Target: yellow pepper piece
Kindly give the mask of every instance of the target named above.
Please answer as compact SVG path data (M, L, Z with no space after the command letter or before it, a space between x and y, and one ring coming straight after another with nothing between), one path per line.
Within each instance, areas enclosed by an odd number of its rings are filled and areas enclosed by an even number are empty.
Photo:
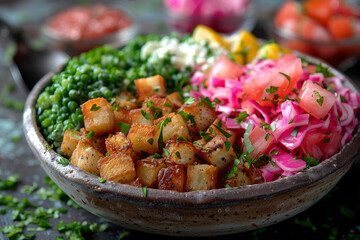
M204 25L199 25L194 29L193 36L194 41L198 42L205 41L203 40L210 42L210 43L215 42L219 44L222 47L226 49L229 47L227 42L225 41L221 35L212 29Z
M248 63L252 61L256 56L257 52L259 48L259 45L255 36L249 32L245 30L242 30L232 42L230 46L230 51L233 55L236 62L243 65Z
M267 43L269 44L265 44L258 50L257 55L259 58L263 58L274 59L274 60L278 59L284 55L287 54L291 54L292 52L291 50L282 47L276 43Z

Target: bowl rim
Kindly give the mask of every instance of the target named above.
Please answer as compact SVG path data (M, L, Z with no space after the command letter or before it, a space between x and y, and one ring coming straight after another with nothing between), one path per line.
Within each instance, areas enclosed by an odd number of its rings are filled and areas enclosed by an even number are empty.
M104 194L108 199L117 201L121 199L141 205L149 205L176 208L204 208L228 205L228 206L253 201L259 199L268 199L278 195L284 194L316 183L339 171L350 164L349 168L360 150L356 147L360 144L360 128L358 124L352 139L336 154L304 172L300 172L294 175L271 182L240 187L232 188L225 188L188 192L179 192L168 190L163 190L148 188L146 197L144 196L141 188L129 185L117 183L110 181L103 183L99 183L100 178L89 173L70 163L64 166L56 162L63 157L52 149L47 149L48 144L38 129L35 115L36 113L34 106L38 96L45 87L50 83L51 79L55 72L49 72L36 84L30 93L27 98L23 115L23 127L26 139L31 149L38 158L40 165L44 168L43 164L45 164L72 183L88 189L85 190L97 194ZM348 77L325 62L314 57L294 51L294 54L316 64L321 64L329 68L330 71L337 76L343 77L346 86L360 95L360 88Z

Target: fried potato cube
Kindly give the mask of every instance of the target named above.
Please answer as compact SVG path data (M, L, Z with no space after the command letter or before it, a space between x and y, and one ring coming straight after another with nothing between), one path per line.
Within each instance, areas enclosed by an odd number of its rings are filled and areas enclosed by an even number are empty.
M94 131L96 135L103 135L109 133L113 131L115 127L114 114L111 106L109 102L104 98L97 98L89 100L80 106L84 117L84 123L86 131L89 132Z
M145 97L149 97L155 95L161 96L162 97L166 97L166 93L165 82L163 77L159 75L149 77L135 80L134 82L137 92L137 98L140 102L144 101Z
M206 133L208 133L212 135L213 136L220 135L224 135L218 128L213 125L215 125L219 127L226 132L232 136L226 140L231 142L231 144L234 144L237 139L238 135L237 132L227 129L224 122L217 118L212 124L206 131Z
M129 114L129 110L122 108L120 108L116 110L113 110L114 116L114 120L115 122L114 127L114 131L117 132L121 131L121 127L116 123L120 122L127 123L127 124L131 124L131 120Z
M219 172L218 168L212 165L202 164L198 164L200 165L192 165L188 166L187 171L187 175L185 187L186 191L208 190L217 188L218 178L218 172Z
M232 187L236 187L250 185L254 184L263 183L264 179L260 171L253 165L249 166L251 167L246 167L249 165L246 161L244 165L244 163L239 163L236 167L237 169L234 175L229 178L227 174L225 175L224 186L228 185ZM234 166L230 168L229 168L227 172L228 173L233 170Z
M178 113L182 111L189 115L187 121L189 128L189 130L196 133L200 131L200 130L204 131L214 122L217 117L217 115L213 108L201 101L197 101L189 105L184 104L178 109Z
M173 92L175 93L172 93L166 96L167 99L172 103L173 107L173 108L177 109L181 107L183 104L180 94L177 92Z
M106 149L109 154L119 153L121 152L131 154L132 152L132 144L130 140L128 139L127 138L125 134L121 132L117 132L117 133L111 135L105 139Z
M175 166L168 166L170 167L160 169L159 173L158 174L158 189L165 190L171 190L180 192L184 192L185 188L186 177L186 173L183 167L178 165L173 165Z
M105 153L107 152L105 143L106 135L98 136L95 135L90 132L87 132L84 127L80 131L82 135L82 139L86 140L89 144L90 144L97 150L103 154L107 154Z
M237 169L235 173L231 178L227 179L229 175L228 174L232 171L235 166L234 165L230 168L228 170L226 175L225 173L224 187L227 185L228 185L232 187L237 187L242 186L251 185L252 183L251 179L248 177L243 163L239 163L236 167Z
M158 96L152 96L150 97L146 97L144 100L142 107L144 109L151 109L153 110L153 114L155 118L158 118L168 114L171 113L174 108L173 107L173 103L169 100L167 98L163 98Z
M148 158L137 161L136 166L136 174L138 178L139 178L141 183L149 187L155 187L158 185L158 181L157 177L160 170L162 168L167 167L162 159L157 159L149 157Z
M116 95L115 98L115 102L119 107L120 109L131 110L129 109L134 109L140 107L141 103L137 101L136 97L131 93L127 91L123 91Z
M163 135L163 142L165 143L170 140L176 140L179 138L184 137L188 139L188 140L192 138L191 137L189 129L185 119L180 115L175 113L171 113L166 115L161 118L155 120L154 123L155 126L161 124L161 122L168 118L172 120L163 127L162 137Z
M197 150L195 146L190 142L182 141L178 141L170 140L172 141L168 141L165 148L168 150L169 154L170 155L166 156L165 160L168 165L175 165L173 164L181 165L185 167L189 166L187 165L192 165L196 159Z
M82 138L82 136L80 132L75 130L66 130L64 134L63 139L61 146L61 152L70 157L75 149L78 143Z
M100 173L97 167L99 159L100 159L105 156L100 152L97 150L90 144L85 140L80 140L77 145L71 157L71 163L88 172L93 173L99 174Z
M124 183L129 182L135 180L136 176L135 165L130 155L126 153L120 152L101 158L98 163L98 167L100 172L100 175L103 179L120 183Z
M151 155L152 155L158 152L158 147L159 129L157 126L153 126L141 125L137 123L133 123L135 124L132 124L128 134L127 137L131 142L133 151L138 153L145 152Z
M130 120L132 124L135 123L139 123L137 124L152 126L154 122L153 110L149 108L142 108L140 109L136 109L130 110L129 115Z
M217 135L211 140L206 144L204 146L201 151L201 155L206 162L219 168L220 172L221 171L228 167L228 166L234 162L234 156L236 156L232 146L230 142L226 143L227 140L225 136L221 135Z

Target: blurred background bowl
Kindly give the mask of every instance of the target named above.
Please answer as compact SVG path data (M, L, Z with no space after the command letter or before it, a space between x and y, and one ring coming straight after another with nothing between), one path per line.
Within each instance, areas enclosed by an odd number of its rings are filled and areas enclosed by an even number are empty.
M253 30L256 21L255 10L253 1L247 0L163 0L166 17L166 21L170 28L182 33L191 33L196 25L202 24L211 28L220 33L228 34L240 29Z
M318 57L324 60L330 64L342 70L346 70L358 61L360 57L360 35L356 36L355 37L337 41L326 42L306 40L281 28L278 28L270 22L268 28L270 31L269 35L279 44L287 48L293 49L313 56Z
M269 36L282 46L302 52L322 59L334 66L344 71L355 64L360 59L360 11L358 5L349 0L335 0L331 1L325 0L315 0L293 1L284 1L271 15L271 20L265 24L265 28Z
M67 53L71 57L99 46L106 45L110 45L116 48L123 46L137 35L139 31L139 27L135 18L128 10L121 6L114 4L110 5L106 5L99 2L92 3L91 1L85 5L77 5L61 4L57 7L55 12L49 12L48 16L45 17L44 22L40 29L40 36L48 47L57 49ZM89 24L101 26L103 18L109 17L110 14L101 12L102 16L98 16L98 11L112 11L117 10L129 24L114 31L114 29L107 32L102 32L101 29L95 31L95 36L87 36L87 31L82 31L83 36L73 38L71 34L60 32L65 29L58 30L53 28L52 21L61 14L64 14L65 11L73 10L78 7L82 8L80 15L84 13L84 8L90 8L93 20L87 22L88 25L85 24L81 26L94 27ZM68 31L80 31L76 28L68 29ZM113 20L106 19L108 22ZM79 16L80 19L83 16Z

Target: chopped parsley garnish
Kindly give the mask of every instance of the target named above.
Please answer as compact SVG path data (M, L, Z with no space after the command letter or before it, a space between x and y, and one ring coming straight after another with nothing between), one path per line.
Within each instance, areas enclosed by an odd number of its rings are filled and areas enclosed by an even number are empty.
M215 109L215 104L212 102L211 101L208 97L204 98L205 97L200 96L201 101L203 102L212 108Z
M320 94L317 90L312 91L314 92L317 97L319 97L316 101L321 107L323 104L324 97L321 95Z
M266 129L271 130L271 125L265 122L260 122L260 127Z
M209 141L214 138L213 137L210 133L203 132L201 129L200 132L199 131L201 137L205 139L207 141Z
M177 151L175 154L179 159L181 159L181 155L180 152Z
M101 178L99 180L100 183L105 183L107 181L105 179Z
M144 118L148 120L151 118L151 114L147 112L146 112L142 109L141 108L141 113Z
M272 86L271 85L269 89L265 89L265 91L267 94L271 94L277 92L279 88L279 87Z
M252 165L253 163L255 167L258 168L262 166L268 164L271 159L272 158L268 155L264 155L266 154L262 155L258 158L253 161L252 160Z
M163 135L163 129L167 124L171 122L172 118L173 117L168 117L166 118L158 124L158 126L160 129L160 133L158 141L158 145L159 149L163 149L164 148Z
M117 122L117 123L121 128L121 132L125 134L125 135L129 132L131 125L126 123L121 122Z
M177 114L178 114L185 118L186 121L190 121L190 122L192 126L196 126L195 117L191 114L187 113L182 110L176 113Z
M151 145L153 144L154 140L155 139L151 138L146 141Z
M340 95L341 102L346 103L348 102L344 96L342 95Z
M236 124L240 124L246 117L251 116L245 111L241 112L237 115L239 116L234 119L237 120Z
M287 74L286 74L282 72L280 72L278 73L284 76L285 76L288 81L288 85L287 88L289 88L291 81L290 75L289 77Z
M97 104L94 104L92 105L90 110L92 111L96 111L100 109L102 107L95 105Z
M177 138L177 141L184 141L189 142L189 140L188 139L184 137L179 137L181 138Z
M326 138L324 141L324 143L329 143L330 142L330 138Z
M325 78L333 77L335 75L328 70L330 69L326 67L321 64L320 64L316 66L316 68L315 72L317 73L321 73L323 74Z
M91 138L95 136L95 132L93 131L91 131L87 133L86 134L87 139L93 139Z
M172 104L168 102L165 102L164 107L172 108Z
M17 186L18 180L20 176L19 174L13 174L15 175L11 175L4 180L0 180L0 190L6 190L15 188L16 184Z
M226 138L230 138L232 135L227 132L221 128L222 126L222 121L219 121L218 125L213 124L213 126L219 130Z
M254 151L254 148L249 138L249 135L253 127L253 126L254 125L250 124L248 125L243 137L244 137L244 141L246 148L248 154Z
M169 156L170 154L170 153L165 147L163 150L165 156Z
M300 127L300 126L296 127L295 127L291 133L290 135L294 137L295 138L296 138L298 131Z
M144 197L146 198L147 196L147 186L143 187L141 189Z
M189 105L197 101L196 100L194 97L188 97L190 98L186 98L184 102L184 104Z
M59 158L61 159L56 160L56 162L65 166L69 164L70 161L68 159L64 158Z
M225 147L227 152L228 150L229 152L229 150L231 147L231 142L227 141L224 141Z

